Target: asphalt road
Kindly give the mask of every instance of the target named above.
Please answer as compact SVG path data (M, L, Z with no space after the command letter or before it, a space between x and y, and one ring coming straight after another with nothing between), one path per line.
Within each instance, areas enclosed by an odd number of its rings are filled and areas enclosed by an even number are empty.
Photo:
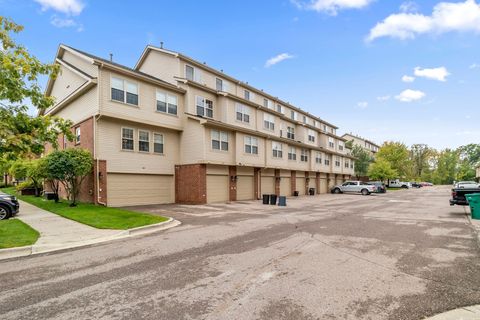
M476 235L467 218L463 207L448 206L449 191L447 187L433 187L372 196L348 195L326 195L289 200L287 209L253 203L206 206L164 206L136 208L140 210L161 214L167 213L181 220L183 225L165 232L59 253L0 262L0 319L302 319L419 319L458 307L480 303L480 258Z

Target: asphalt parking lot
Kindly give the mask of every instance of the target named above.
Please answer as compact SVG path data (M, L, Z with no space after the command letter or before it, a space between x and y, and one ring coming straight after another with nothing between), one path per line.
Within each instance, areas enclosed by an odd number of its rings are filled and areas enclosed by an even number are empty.
M352 195L326 195L288 199L288 207L265 206L258 202L247 202L202 206L184 206L180 205L137 207L137 210L173 216L183 222L182 226L160 233L59 253L0 262L0 319L420 319L451 309L480 303L480 258L477 237L466 216L465 208L448 206L449 187L433 187L368 196Z

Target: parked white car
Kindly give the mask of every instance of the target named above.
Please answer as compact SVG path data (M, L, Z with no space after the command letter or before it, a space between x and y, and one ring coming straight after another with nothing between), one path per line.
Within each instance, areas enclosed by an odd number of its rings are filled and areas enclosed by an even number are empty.
M403 188L408 189L406 188L411 188L411 183L409 182L403 182L397 179L395 180L390 180L388 186L390 188Z
M369 195L372 193L376 192L376 187L375 185L371 185L361 181L347 181L341 185L335 186L331 189L331 193L339 194L340 193L360 193L363 195Z

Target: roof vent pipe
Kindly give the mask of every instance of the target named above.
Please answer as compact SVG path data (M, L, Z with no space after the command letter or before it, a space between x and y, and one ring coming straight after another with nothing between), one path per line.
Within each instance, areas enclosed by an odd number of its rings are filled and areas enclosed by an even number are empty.
M164 41L160 42L160 48L163 49L163 42Z
M113 54L112 53L108 54L110 55L110 62L113 62Z

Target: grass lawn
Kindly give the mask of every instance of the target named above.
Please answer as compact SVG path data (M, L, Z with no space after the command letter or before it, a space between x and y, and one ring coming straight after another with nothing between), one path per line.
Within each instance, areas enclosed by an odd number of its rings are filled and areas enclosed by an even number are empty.
M124 230L133 228L162 222L168 219L164 217L130 211L122 209L101 206L85 203L78 203L77 207L69 207L68 200L62 200L58 204L51 200L47 200L42 197L28 196L24 196L17 194L14 188L3 188L2 191L16 196L20 199L33 205L61 216L99 229L115 229Z
M10 248L31 245L35 243L39 237L39 233L28 225L17 219L1 220L0 223L0 249Z

